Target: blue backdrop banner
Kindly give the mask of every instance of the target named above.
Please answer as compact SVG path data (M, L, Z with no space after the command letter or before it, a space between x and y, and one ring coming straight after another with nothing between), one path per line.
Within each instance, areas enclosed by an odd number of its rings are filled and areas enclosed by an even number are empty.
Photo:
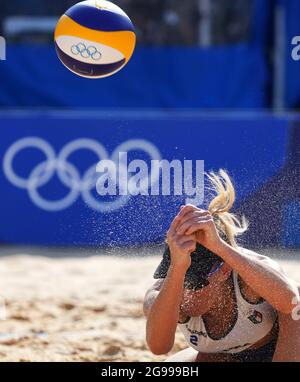
M87 80L76 76L63 67L56 55L54 47L34 45L8 46L7 61L0 62L0 106L17 107L48 107L149 108L232 108L239 109L262 108L267 106L267 91L268 75L262 47L254 44L202 49L198 47L190 48L138 48L129 64L117 75L101 80Z
M300 36L300 25L299 21L300 17L300 4L299 0L281 0L281 2L285 7L286 42L285 73L286 88L285 91L285 106L288 108L295 108L299 109L300 105L300 78L299 74L300 70L300 60L294 61L291 54L292 50L295 46L292 45L292 41L295 36Z
M247 117L228 117L220 116L210 117L203 115L180 113L114 113L110 114L41 112L37 113L8 113L0 115L1 137L1 158L3 169L0 174L0 205L2 222L0 232L1 242L62 245L98 245L107 246L152 243L162 240L169 225L181 204L186 203L187 195L174 195L172 186L170 194L163 196L161 189L158 195L123 196L118 191L116 196L100 196L95 189L95 166L102 159L115 159L120 153L127 152L129 164L134 160L141 160L151 168L152 160L191 160L195 169L195 162L203 160L205 171L226 168L235 179L239 205L274 176L285 164L289 135L289 118L276 118L266 115ZM170 177L171 186L175 176L175 171ZM203 206L207 201L206 194Z

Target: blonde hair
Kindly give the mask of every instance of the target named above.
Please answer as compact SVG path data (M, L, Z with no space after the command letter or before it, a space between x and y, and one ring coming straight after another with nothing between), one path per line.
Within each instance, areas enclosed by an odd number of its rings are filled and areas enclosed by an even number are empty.
M242 217L241 221L232 213L230 211L235 201L235 190L232 182L229 176L225 170L221 169L217 174L213 172L206 174L210 183L209 190L213 192L215 196L211 201L209 205L208 210L212 215L220 235L233 247L237 247L236 237L245 232L248 228L248 223L244 217Z

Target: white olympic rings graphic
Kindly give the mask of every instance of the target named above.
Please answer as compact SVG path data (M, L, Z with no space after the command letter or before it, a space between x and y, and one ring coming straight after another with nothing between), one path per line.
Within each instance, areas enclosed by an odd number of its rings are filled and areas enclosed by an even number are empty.
M145 140L137 139L129 140L118 146L110 156L104 146L95 140L86 138L80 138L70 142L64 146L57 156L51 145L46 141L38 137L28 137L19 140L11 145L5 153L3 163L3 169L6 176L10 183L21 189L27 190L29 197L36 206L44 210L53 212L65 210L77 201L80 195L81 195L85 203L92 209L99 212L106 213L118 210L126 205L130 199L130 195L119 195L112 201L101 201L92 194L100 175L96 173L96 167L99 161L109 159L115 163L117 163L120 152L142 151L150 157L150 160L160 160L161 156L159 150L151 143ZM13 162L17 154L22 151L30 148L38 149L45 155L46 160L38 164L30 173L27 179L17 174L13 167ZM47 200L39 194L38 189L48 183L56 173L63 185L69 189L68 195L59 200ZM81 176L77 168L68 160L71 154L79 150L87 150L93 152L98 157L98 162L88 168L86 172ZM121 175L127 169L118 162L118 170ZM142 182L143 187L147 187L147 182Z
M82 58L92 58L92 60L97 61L99 61L100 60L102 56L101 54L95 46L88 46L88 47L83 43L82 42L75 45L74 44L71 48L71 51L73 55L78 55L80 54Z

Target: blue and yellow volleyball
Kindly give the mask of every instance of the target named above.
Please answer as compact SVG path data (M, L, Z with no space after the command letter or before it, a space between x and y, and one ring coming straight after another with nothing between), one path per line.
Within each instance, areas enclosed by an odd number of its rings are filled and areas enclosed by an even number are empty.
M82 77L96 79L111 76L120 70L128 63L135 49L136 39L135 29L133 23L124 11L116 5L108 1L102 0L88 0L76 4L69 9L59 20L55 31L55 45L56 51L60 60L70 71Z

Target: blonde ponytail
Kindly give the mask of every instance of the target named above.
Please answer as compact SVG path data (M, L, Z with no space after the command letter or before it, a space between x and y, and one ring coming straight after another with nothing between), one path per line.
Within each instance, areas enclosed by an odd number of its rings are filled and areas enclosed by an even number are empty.
M246 231L248 227L248 224L244 216L240 222L233 213L229 212L231 209L235 201L235 189L229 176L225 170L221 169L218 174L211 172L207 174L210 184L210 189L215 195L209 205L208 210L212 215L220 235L225 238L228 243L234 247L237 247L236 237Z

